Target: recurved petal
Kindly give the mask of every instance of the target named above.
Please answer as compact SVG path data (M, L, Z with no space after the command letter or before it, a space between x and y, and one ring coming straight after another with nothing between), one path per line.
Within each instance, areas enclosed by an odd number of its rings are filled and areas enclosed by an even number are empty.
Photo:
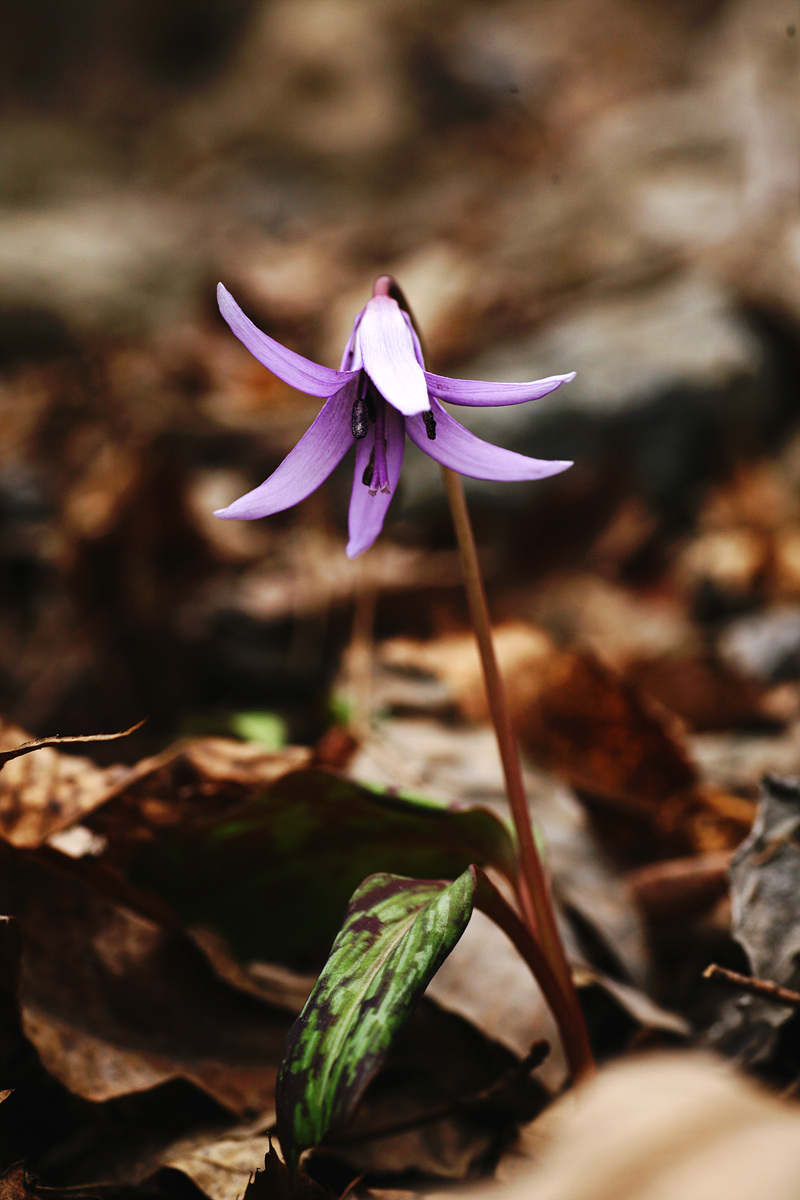
M436 439L429 439L422 416L410 417L406 422L406 431L413 442L435 460L463 475L484 480L509 481L534 480L545 478L563 471L572 465L570 461L539 460L495 446L479 439L451 417L437 400L432 399L431 406L436 425Z
M310 395L321 397L331 397L350 379L355 377L357 372L338 371L315 363L285 347L258 329L243 312L225 287L220 282L217 289L218 304L222 315L235 335L253 356L287 384Z
M425 371L425 378L429 392L438 398L458 405L491 407L520 403L537 399L557 389L562 383L569 382L575 377L575 372L545 378L529 382L515 383L490 382L442 377Z
M394 300L387 296L373 296L366 306L357 333L364 368L381 394L398 411L407 416L427 411L430 406L424 372L417 360L414 343L402 311Z
M404 418L387 404L385 420L386 454L390 489L388 493L378 492L371 496L368 487L362 481L374 443L374 424L370 430L370 435L357 443L354 480L349 510L349 539L346 549L347 556L353 558L371 546L381 531L386 513L399 480L404 450L405 437Z
M214 515L224 519L255 519L284 510L298 503L312 493L331 473L341 460L353 442L351 423L352 407L358 385L352 380L328 400L304 436L265 482Z

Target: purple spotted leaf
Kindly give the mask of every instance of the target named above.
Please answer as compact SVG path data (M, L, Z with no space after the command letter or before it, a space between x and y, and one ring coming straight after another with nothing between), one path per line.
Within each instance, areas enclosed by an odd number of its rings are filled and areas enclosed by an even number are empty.
M328 1131L346 1124L367 1086L383 1062L395 1035L411 1014L432 977L461 937L474 909L476 886L475 871L470 867L453 882L413 879L381 872L367 878L354 893L327 962L303 1010L290 1031L278 1079L276 1099L279 1138L288 1164L293 1168L303 1150L319 1143Z

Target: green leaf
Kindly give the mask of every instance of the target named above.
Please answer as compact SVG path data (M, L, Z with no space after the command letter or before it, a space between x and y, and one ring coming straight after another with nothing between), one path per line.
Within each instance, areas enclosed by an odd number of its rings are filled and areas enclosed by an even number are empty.
M347 901L361 880L377 871L419 878L455 878L473 862L493 865L511 875L515 868L514 840L508 828L491 811L477 807L458 809L436 802L369 788L332 771L316 769L288 773L255 799L229 808L223 815L159 834L158 839L143 846L127 869L134 883L159 893L186 923L206 926L222 934L241 958L277 960L305 970L320 967L340 926Z
M320 1142L328 1130L347 1122L368 1083L382 1063L397 1031L411 1014L435 972L461 937L474 907L475 873L469 868L452 884L434 880L411 879L384 873L371 876L354 893L327 962L303 1010L290 1031L278 1081L276 1096L279 1138L287 1161L294 1166L301 1151Z
M266 711L255 711L251 712L238 712L231 715L229 722L230 729L239 738L259 744L272 751L278 751L287 744L288 728L285 720L277 714Z

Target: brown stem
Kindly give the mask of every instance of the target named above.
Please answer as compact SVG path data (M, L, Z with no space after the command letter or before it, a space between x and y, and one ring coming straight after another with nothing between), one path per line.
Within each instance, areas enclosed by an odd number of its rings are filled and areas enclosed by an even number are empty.
M473 865L472 870L476 880L475 907L491 918L513 943L530 968L557 1022L570 1068L575 1079L585 1078L594 1072L594 1064L586 1028L571 978L570 987L579 1019L574 1018L570 997L564 991L541 947L532 933L482 869Z
M526 922L558 984L558 1010L554 1014L560 1026L573 1075L578 1078L590 1072L593 1065L584 1022L557 926L548 884L533 835L517 746L512 727L505 685L497 663L487 602L479 566L476 547L460 476L443 466L444 483L455 529L470 612L480 655L490 714L495 730L509 802L517 834L521 870L518 890ZM585 1052L577 1053L578 1043L585 1046Z
M744 975L715 964L711 964L703 971L703 978L711 980L716 979L755 996L767 999L776 1003L800 1009L800 992L782 986L772 981Z

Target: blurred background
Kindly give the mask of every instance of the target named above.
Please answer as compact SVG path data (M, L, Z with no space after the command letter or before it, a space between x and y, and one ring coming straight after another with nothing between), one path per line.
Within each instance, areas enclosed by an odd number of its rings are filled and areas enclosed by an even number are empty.
M349 466L299 508L258 523L220 522L210 514L266 477L312 420L319 405L272 378L234 339L215 310L214 287L221 279L260 328L306 355L337 367L347 333L378 272L395 273L426 335L429 366L438 373L513 380L577 370L576 381L535 405L474 415L472 426L486 438L543 457L575 458L575 469L545 484L469 487L496 615L536 621L563 644L583 639L638 673L662 700L676 682L663 663L707 654L772 686L800 673L800 412L799 20L794 0L291 0L29 1L4 11L0 206L0 710L32 734L108 731L150 714L147 728L107 757L135 756L186 730L225 730L240 710L278 712L294 739L314 739L327 725L329 686L351 635L353 612L374 610L376 634L432 637L463 622L456 560L437 471L411 447L382 540L355 564L343 556ZM687 722L693 719L685 672L670 704ZM797 694L782 693L782 720L799 711Z

